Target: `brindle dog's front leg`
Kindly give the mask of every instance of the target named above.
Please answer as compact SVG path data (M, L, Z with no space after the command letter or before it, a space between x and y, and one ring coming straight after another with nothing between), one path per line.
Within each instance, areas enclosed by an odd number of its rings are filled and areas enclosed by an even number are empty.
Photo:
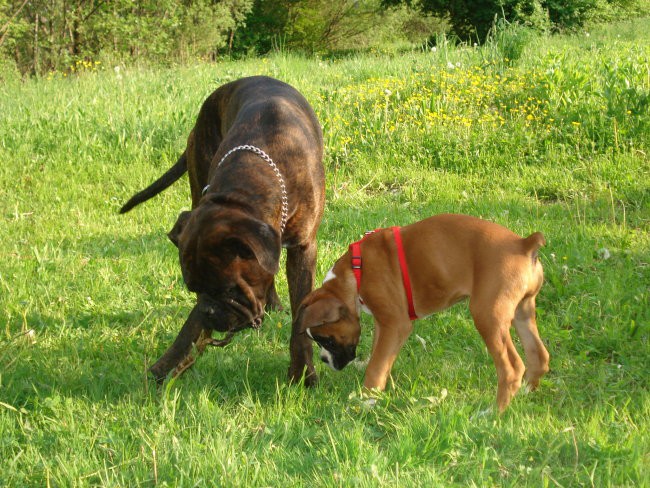
M150 369L157 383L162 383L170 372L174 369L174 376L180 374L194 363L194 359L191 355L192 345L196 344L199 355L205 347L205 341L210 339L212 331L203 327L201 319L201 313L196 305L191 312L173 343Z
M275 287L275 278L266 295L266 300L265 311L282 311L283 307L280 300Z
M305 296L312 290L315 271L317 250L315 240L306 245L289 248L287 252L287 273L293 321L290 345L290 355L289 380L296 383L301 381L304 374L304 382L306 386L312 386L316 384L318 379L313 363L313 351L312 342L306 335L298 330L297 312L300 304Z

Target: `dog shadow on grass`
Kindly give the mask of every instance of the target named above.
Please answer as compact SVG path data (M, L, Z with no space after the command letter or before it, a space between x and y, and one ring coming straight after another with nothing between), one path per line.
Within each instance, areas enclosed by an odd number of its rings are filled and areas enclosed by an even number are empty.
M162 253L172 256L176 256L177 252L175 247L169 240L166 235L167 230L161 229L142 234L127 235L103 234L98 234L90 236L86 236L82 239L69 243L69 247L80 253L99 258L122 258L132 256L139 256L151 253ZM169 229L174 222L170 217ZM63 245L65 248L65 241Z
M123 401L145 402L166 395L172 387L192 396L208 389L215 400L237 401L253 392L260 402L273 401L276 391L276 384L286 383L289 360L288 346L289 342L290 316L282 312L266 318L264 327L259 331L248 330L238 333L231 344L224 348L208 348L190 369L176 379L169 378L161 385L157 385L148 369L174 340L190 308L184 305L171 305L157 308L147 313L124 311L100 314L83 312L74 317L68 317L64 323L44 315L26 315L25 321L34 327L15 336L11 342L0 343L0 362L3 366L3 389L13 405L28 407L53 396L82 398L88 402L117 403ZM287 323L286 330L277 329L279 323Z

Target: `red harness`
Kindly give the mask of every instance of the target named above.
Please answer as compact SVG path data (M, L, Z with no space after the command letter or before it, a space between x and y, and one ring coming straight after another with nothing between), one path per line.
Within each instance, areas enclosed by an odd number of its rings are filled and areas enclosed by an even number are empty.
M409 319L414 320L418 318L415 312L409 275L401 236L401 228L397 226L391 227L397 248L397 252L402 278L404 288L408 304ZM377 231L370 231L360 240L353 243L349 246L351 257L351 261L352 269L356 279L357 285L357 291L359 291L361 283L362 266L361 247L361 243L367 235Z

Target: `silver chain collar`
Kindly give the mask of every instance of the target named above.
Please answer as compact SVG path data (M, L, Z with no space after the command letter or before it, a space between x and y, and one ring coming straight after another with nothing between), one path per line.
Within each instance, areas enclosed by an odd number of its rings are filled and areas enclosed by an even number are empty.
M275 173L279 181L281 192L282 207L281 212L281 233L284 233L285 228L288 218L288 196L284 179L279 169L270 157L270 156L258 147L250 145L241 145L233 148L226 153L221 159L217 165L217 169L221 165L228 156L235 152L242 150L250 151L257 155L267 162ZM205 195L210 186L209 184L202 189L202 195Z

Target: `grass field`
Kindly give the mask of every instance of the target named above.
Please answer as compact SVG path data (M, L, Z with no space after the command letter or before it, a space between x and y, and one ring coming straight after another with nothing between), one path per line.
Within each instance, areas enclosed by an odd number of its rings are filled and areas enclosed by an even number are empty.
M335 59L307 59L282 53L267 58L162 69L85 65L74 73L0 85L0 486L615 486L650 486L650 236L650 23L647 19L571 37L526 40L508 31L483 48L458 48L439 42L435 50L396 54L378 53ZM468 213L501 223L521 234L543 231L549 242L541 253L547 279L538 300L539 330L551 355L551 370L536 393L518 395L502 417L493 412L497 376L464 304L419 322L393 368L393 381L374 409L365 408L359 397L363 371L351 366L336 374L319 364L320 386L310 391L286 385L291 317L286 311L268 315L260 332L243 331L228 348L208 351L187 374L157 390L145 371L173 340L194 302L183 285L175 249L165 236L180 210L190 207L189 190L184 180L124 217L116 213L122 203L173 164L181 152L203 99L220 84L251 74L268 74L293 84L311 101L323 126L326 145L327 205L319 236L319 282L338 255L367 229L410 222L440 212ZM368 358L372 324L366 316L359 356ZM279 295L288 307L285 275L279 277Z

